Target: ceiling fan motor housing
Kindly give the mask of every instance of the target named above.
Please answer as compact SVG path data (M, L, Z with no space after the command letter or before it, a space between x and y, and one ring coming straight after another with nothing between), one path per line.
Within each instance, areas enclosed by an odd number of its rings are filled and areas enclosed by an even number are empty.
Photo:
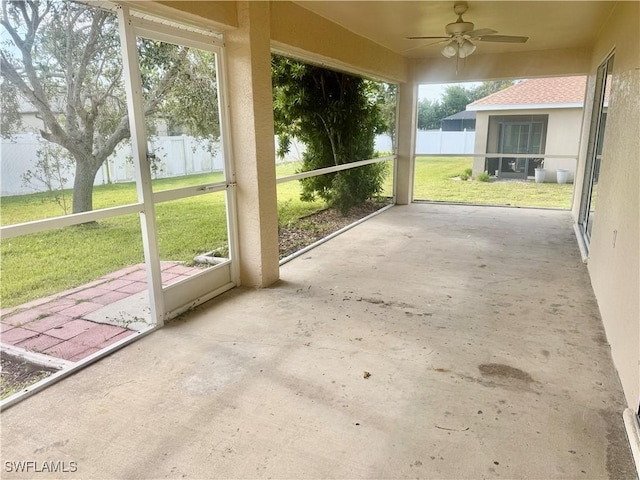
M462 35L467 32L474 31L474 23L470 22L460 21L448 24L445 28L445 32L449 35Z

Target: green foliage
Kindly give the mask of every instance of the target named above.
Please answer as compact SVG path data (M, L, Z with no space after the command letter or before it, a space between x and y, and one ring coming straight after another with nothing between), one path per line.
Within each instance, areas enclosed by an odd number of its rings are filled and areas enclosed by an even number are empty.
M484 173L481 173L476 176L476 180L482 182L489 182L490 180L490 175L486 172L482 172Z
M305 143L307 148L302 160L302 171L309 171L368 159L374 156L374 136L388 129L388 124L377 102L380 92L375 83L344 73L325 69L280 56L272 56L274 115L275 129L279 139L279 157L286 154L294 137ZM386 169L383 164L372 164L352 170L347 170L301 180L303 188L301 199L305 201L313 201L317 196L343 212L380 192Z
M2 77L2 135L19 132L20 103L30 105L42 121L41 137L67 150L75 165L73 212L77 213L93 209L91 193L97 171L119 144L130 137L127 103L124 86L120 39L117 16L113 12L68 0L23 0L4 2L1 17L4 32L0 60L0 73ZM215 62L214 54L158 41L140 40L138 46L145 114L153 119L146 123L152 135L159 122L167 122L170 131L199 135L210 145L219 135Z
M23 185L32 188L37 192L43 184L47 193L59 206L62 210L63 214L68 214L71 204L69 191L64 189L73 163L72 159L66 150L59 146L48 142L43 142L36 154L37 160L33 170L28 170L21 176Z
M467 181L472 175L472 169L470 168L466 168L464 172L460 175L460 179L464 181Z
M481 98L513 85L513 81L507 80L502 81L492 81L484 82L476 87L472 88L468 88L458 85L447 85L441 101L431 101L428 99L421 100L418 105L418 128L422 130L435 129L440 128L440 123L442 119L454 114L465 110L467 105Z

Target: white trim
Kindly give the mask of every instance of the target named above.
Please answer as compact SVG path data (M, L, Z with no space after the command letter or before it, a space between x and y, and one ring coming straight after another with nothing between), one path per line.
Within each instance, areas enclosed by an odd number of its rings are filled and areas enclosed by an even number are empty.
M579 102L577 103L560 103L538 104L506 104L484 105L468 105L466 108L467 111L492 111L515 110L540 110L553 109L576 108L583 108L583 102Z
M577 159L577 154L573 155L557 154L540 154L532 153L522 154L500 153L482 153L460 154L436 154L416 153L414 157L442 157L453 158L476 157L497 157L520 158L554 158Z
M4 353L17 358L22 359L28 362L42 367L59 370L64 368L68 368L72 366L73 362L32 351L29 351L13 345L1 343L0 346L0 350Z
M231 262L230 271L231 280L236 286L240 286L241 278L240 273L239 234L237 212L237 196L235 166L232 147L229 98L227 88L226 48L220 48L216 56L218 96L218 106L224 164L224 171L227 188L225 193L227 226L227 240Z
M155 21L151 21L149 15L144 18L136 18L131 15L130 22L137 36L151 39L173 44L178 44L193 48L210 51L220 47L224 44L219 36L211 36L208 32L191 29L189 30L180 28L169 22Z
M227 189L228 185L224 182L219 182L211 184L204 184L161 191L153 193L153 198L154 204L185 198L201 195L223 191Z
M125 87L127 98L127 107L130 124L132 153L134 162L138 200L144 204L144 211L140 213L140 219L144 254L147 273L147 282L152 322L158 326L162 326L165 318L160 259L155 218L155 207L153 201L152 181L147 154L147 136L143 104L143 98L135 31L132 26L128 7L121 5L118 11L120 37L122 44L122 50Z
M97 210L64 216L38 220L0 227L0 239L3 240L19 236L46 231L52 230L113 217L143 212L144 207L142 203L128 205Z
M275 183L279 184L301 179L322 175L335 172L359 167L371 164L384 162L397 159L395 155L353 162L343 164L335 166L312 170L277 178Z
M626 408L623 413L623 417L625 428L627 434L635 465L637 474L640 473L640 427L636 413L629 408Z
M222 294L231 289L236 287L236 284L233 282L228 282L220 287L208 293L197 298L192 300L186 304L171 311L167 312L167 318L174 318L181 314L191 310L200 305Z
M588 263L589 254L587 245L585 240L580 226L578 223L574 223L573 226L581 256L582 262L584 263Z

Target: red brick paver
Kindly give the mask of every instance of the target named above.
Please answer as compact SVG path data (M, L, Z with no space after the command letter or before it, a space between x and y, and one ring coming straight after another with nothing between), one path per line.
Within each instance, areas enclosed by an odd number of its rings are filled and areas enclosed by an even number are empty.
M60 326L73 320L73 318L62 314L53 314L40 319L35 320L24 325L26 329L40 333L42 333L46 331Z
M3 343L16 344L25 340L31 337L37 336L39 333L32 331L19 327L10 329L2 334L1 339Z
M147 288L146 281L146 273L144 264L138 264L106 275L97 280L51 296L31 301L22 305L0 311L1 342L32 351L75 362L130 336L135 334L134 330L87 320L81 317L87 314L143 291ZM163 282L175 282L200 271L200 268L184 266L174 262L161 262Z
M57 338L44 334L38 334L37 336L29 338L28 339L18 343L17 345L25 349L30 351L41 352L58 344L64 341L64 340Z
M72 317L80 317L85 314L90 313L103 307L103 305L97 303L87 302L83 302L74 306L60 311L59 313Z
M46 331L45 333L51 336L64 340L68 340L81 334L87 331L97 324L86 320L79 319L75 319L71 321Z

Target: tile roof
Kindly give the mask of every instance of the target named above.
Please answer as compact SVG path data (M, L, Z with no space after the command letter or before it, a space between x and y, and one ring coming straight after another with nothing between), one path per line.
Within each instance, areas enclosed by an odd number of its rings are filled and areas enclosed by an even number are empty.
M586 85L586 76L574 76L572 77L559 77L530 79L522 81L512 86L482 98L468 105L469 110L473 110L477 107L504 105L538 105L561 104L583 104Z

